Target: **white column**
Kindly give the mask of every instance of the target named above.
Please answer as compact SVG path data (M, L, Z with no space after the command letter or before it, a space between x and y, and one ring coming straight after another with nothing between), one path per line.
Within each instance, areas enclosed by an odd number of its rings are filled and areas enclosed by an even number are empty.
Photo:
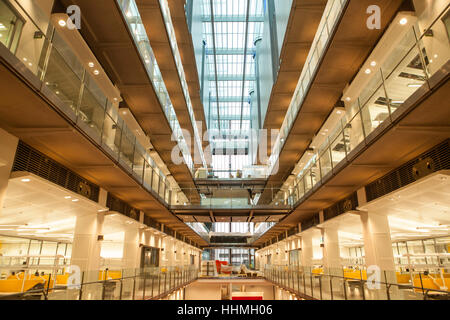
M6 194L6 192L14 160L17 149L19 139L11 135L2 129L0 127L0 215L1 215Z
M139 268L140 257L139 236L139 229L135 226L126 228L124 237L123 252L123 259L122 264L123 268L128 270L135 269Z
M100 267L100 259L101 243L98 239L99 234L101 236L104 219L104 213L93 213L77 217L75 227L73 245L72 251L71 264L78 267L85 272L85 281L98 281L98 271Z

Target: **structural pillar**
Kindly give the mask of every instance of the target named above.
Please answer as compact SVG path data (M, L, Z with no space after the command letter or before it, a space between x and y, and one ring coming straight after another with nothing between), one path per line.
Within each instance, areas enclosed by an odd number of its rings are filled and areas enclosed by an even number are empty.
M123 258L122 263L123 269L130 270L139 268L139 258L140 254L139 239L140 241L139 232L139 228L136 226L133 226L126 228L124 237L123 250Z
M327 275L322 278L322 284L323 292L331 295L332 290L334 295L335 295L341 286L340 284L342 283L341 278L337 278L343 276L343 271L341 263L338 230L335 228L325 228L321 230L324 242L323 247L323 258L324 274ZM325 299L329 298L326 295L324 298Z

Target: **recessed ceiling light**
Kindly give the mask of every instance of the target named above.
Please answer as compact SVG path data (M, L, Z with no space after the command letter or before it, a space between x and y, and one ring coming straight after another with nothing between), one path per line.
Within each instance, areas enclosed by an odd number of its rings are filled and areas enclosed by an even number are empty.
M403 25L407 24L408 21L407 18L403 18L400 20L400 24Z
M66 22L66 21L62 19L58 21L58 23L61 27L65 27L67 23Z
M23 61L27 62L29 60L25 57L24 56Z
M80 200L78 199L73 199L72 202L78 202Z
M342 114L342 111L338 110L337 113L338 115Z
M91 69L92 68L96 65L92 62L89 62L88 65Z
M422 86L422 84L408 84L407 86L410 88L417 88Z
M366 74L370 74L372 72L371 69L366 69L365 72Z
M99 75L100 74L99 70L94 70L93 74L94 72L94 75Z
M20 180L23 182L29 182L32 180L28 178L25 178Z
M375 67L377 64L377 62L375 61L373 61L369 64L373 67Z
M64 198L67 199L71 199L73 197L69 196L65 196Z
M349 102L351 101L351 98L349 97L348 96L345 100Z

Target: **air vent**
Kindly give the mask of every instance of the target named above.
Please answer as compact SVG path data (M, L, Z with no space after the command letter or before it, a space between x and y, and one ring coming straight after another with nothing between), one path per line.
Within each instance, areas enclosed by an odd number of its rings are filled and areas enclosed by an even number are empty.
M338 202L332 206L326 209L324 209L324 219L325 221L349 211L355 210L358 206L358 204L357 193L355 192L350 196Z
M387 194L416 181L434 172L442 170L450 169L450 138L415 159L410 161L376 181L365 187L366 191L367 201L371 201Z
M21 141L19 141L12 172L22 171L32 173L49 181L81 195L93 201L98 202L99 196L99 187L83 178L72 171L63 166Z
M127 216L137 221L139 221L139 210L136 209L132 207L125 202L113 196L112 194L108 193L106 206L111 210L109 211L115 211Z

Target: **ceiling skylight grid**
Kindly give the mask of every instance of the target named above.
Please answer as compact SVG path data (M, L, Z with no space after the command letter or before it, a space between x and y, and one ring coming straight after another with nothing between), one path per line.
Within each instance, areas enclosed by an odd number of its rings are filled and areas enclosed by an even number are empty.
M209 122L211 129L229 130L236 127L235 123L229 121L240 121L242 116L242 129L250 130L250 92L255 86L255 65L253 57L255 53L254 41L262 36L263 26L264 8L262 0L203 0L203 25L204 39L207 45L207 61L209 73L207 77L211 93L210 116ZM213 2L214 22L214 33L213 31L210 3ZM247 20L247 4L249 4L248 21ZM217 83L215 72L217 68ZM215 42L215 48L212 47Z

